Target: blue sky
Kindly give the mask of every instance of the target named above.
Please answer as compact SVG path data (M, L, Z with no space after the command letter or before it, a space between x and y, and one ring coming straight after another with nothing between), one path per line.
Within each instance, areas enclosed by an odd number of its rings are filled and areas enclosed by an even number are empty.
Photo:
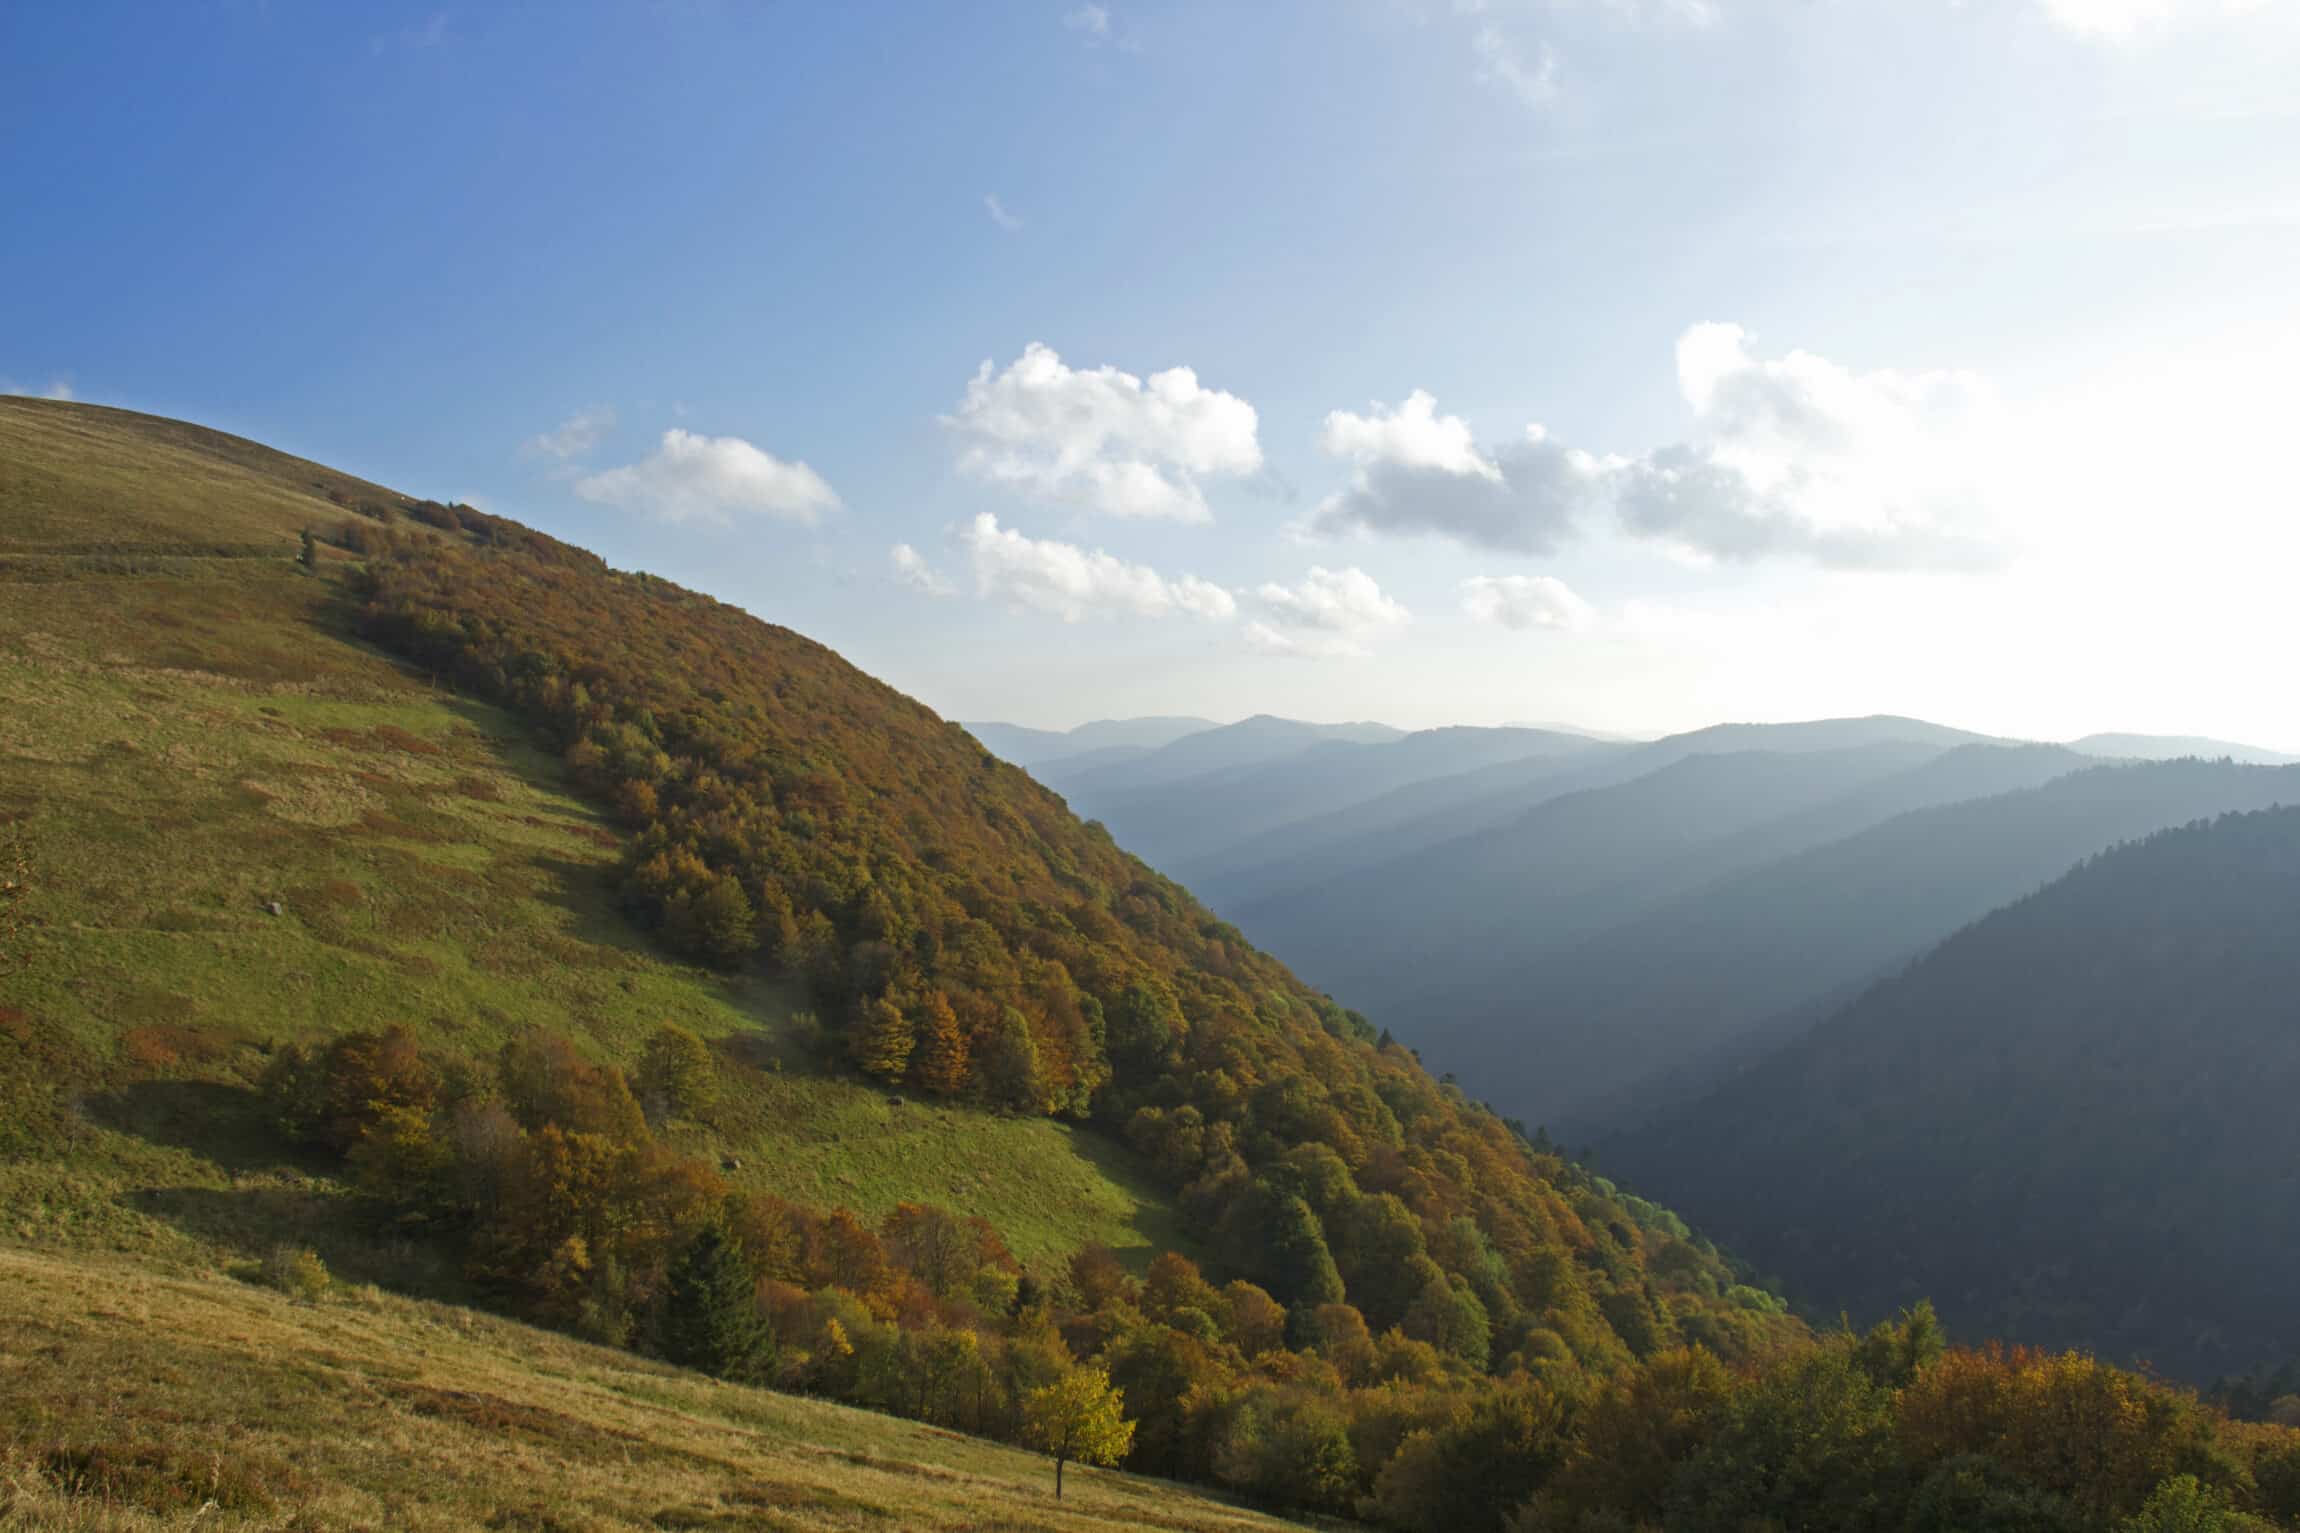
M0 385L200 419L425 494L468 498L813 634L949 715L1054 725L1145 711L1487 723L1530 717L1625 729L1889 710L2042 738L2110 728L2215 733L2300 749L2288 664L2299 528L2285 453L2300 332L2300 7L2285 0L1322 0L1296 4L421 4L87 3L0 15Z

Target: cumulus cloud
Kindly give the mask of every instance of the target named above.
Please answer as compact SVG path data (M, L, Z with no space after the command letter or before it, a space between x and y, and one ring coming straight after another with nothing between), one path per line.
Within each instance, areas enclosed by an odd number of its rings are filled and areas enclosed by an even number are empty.
M1034 342L1003 372L985 360L955 411L943 421L961 441L960 469L986 482L1009 486L1035 499L1115 516L1205 522L1213 519L1200 483L1210 478L1253 475L1263 466L1253 405L1234 395L1203 387L1187 366L1154 373L1145 380L1112 367L1073 370L1050 347Z
M705 437L676 428L666 431L656 451L636 463L577 479L574 489L585 500L651 515L670 522L727 522L737 515L761 515L811 526L841 503L832 488L807 463L783 461L738 437Z
M1002 230L1010 233L1018 231L1024 226L1024 220L1007 209L995 194L985 194L983 201L986 210L993 223Z
M596 406L577 412L552 429L529 438L521 445L521 456L529 458L551 458L564 461L585 456L595 449L616 424L616 412L609 406Z
M1689 438L1630 457L1601 457L1557 443L1539 424L1499 447L1480 448L1459 417L1440 417L1428 395L1417 392L1395 411L1329 415L1320 445L1356 465L1350 488L1322 503L1307 525L1313 533L1437 534L1479 549L1546 554L1609 512L1620 529L1702 559L1804 558L1831 568L1965 568L1991 561L1990 484L1994 405L1983 380L1957 370L1856 372L1802 350L1760 358L1739 325L1703 323L1686 329L1675 348L1678 383L1695 425Z
M1258 615L1243 628L1246 643L1269 652L1319 658L1357 657L1367 653L1369 641L1410 621L1410 614L1402 604L1382 593L1374 579L1356 566L1337 570L1314 565L1304 580L1292 586L1267 581L1251 593Z
M1590 605L1562 581L1550 576L1475 576L1461 583L1463 610L1474 619L1517 630L1540 629L1574 630L1587 627L1595 615Z
M1325 452L1357 464L1350 489L1323 502L1308 520L1311 533L1330 535L1351 531L1399 534L1435 534L1496 551L1543 554L1554 552L1603 495L1607 466L1587 453L1560 446L1538 426L1489 451L1479 451L1460 416L1437 416L1433 397L1417 389L1399 408L1362 416L1337 410L1328 415L1319 440Z
M890 562L898 582L922 593L939 598L954 595L956 589L952 582L933 569L926 559L909 543L897 543L890 551Z
M1181 614L1214 621L1231 619L1237 611L1235 598L1223 587L1190 574L1171 579L1147 566L1129 563L1101 550L1090 551L1069 543L1034 538L999 525L995 516L985 511L958 532L957 541L969 560L978 596L1012 606L1050 613L1070 623L1101 616L1163 617ZM896 563L902 565L903 548L896 549Z
M1364 416L1336 409L1326 416L1319 443L1328 454L1364 463L1379 462L1458 475L1499 478L1499 471L1477 453L1468 423L1458 416L1437 416L1434 396L1418 388L1394 411L1375 404L1373 414Z
M1615 469L1617 509L1625 529L1719 560L1793 554L1835 568L1955 568L1987 563L1992 557L1986 478L1994 405L1985 383L1972 373L1949 370L1856 372L1803 350L1766 360L1753 354L1741 326L1699 323L1685 331L1677 346L1678 383L1699 427L1695 440L1657 449Z

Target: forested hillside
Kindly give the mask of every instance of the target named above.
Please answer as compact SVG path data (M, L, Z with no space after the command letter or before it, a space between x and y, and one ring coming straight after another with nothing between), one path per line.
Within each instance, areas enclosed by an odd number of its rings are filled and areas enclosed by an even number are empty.
M217 433L85 406L0 400L0 1241L73 1254L11 1261L0 1334L40 1334L32 1387L0 1403L0 1519L74 1527L193 1515L221 1528L360 1521L399 1461L348 1463L328 1433L357 1432L435 1456L425 1499L487 1526L627 1526L660 1486L653 1525L1042 1524L996 1441L1205 1482L1265 1506L1423 1530L2043 1527L2101 1533L2300 1521L2300 1435L2232 1422L2183 1393L2078 1357L1949 1348L1923 1307L1863 1334L1816 1336L1673 1214L1516 1133L968 736L807 639L469 507L408 498ZM643 1376L575 1349L525 1348L580 1398L553 1405L474 1305L648 1357ZM662 1363L929 1423L933 1436L697 1386ZM1160 1526L1222 1525L1222 1507L1138 1481L1092 1494ZM756 1462L785 1500L743 1501ZM417 1322L382 1287L437 1300ZM115 1303L165 1310L122 1331Z
M1626 1127L1737 1058L1773 1043L1970 920L2049 881L2085 857L2117 842L2202 816L2300 802L2300 770L2193 761L2096 766L2056 776L2063 755L2051 748L2033 748L2001 763L2000 779L2031 771L2051 779L2038 787L1942 804L1767 862L1651 909L1562 954L1517 956L1500 968L1492 993L1445 1008L1449 1032L1431 1039L1430 1056L1487 1082L1492 1099L1580 1136ZM1537 1073L1520 1064L1526 1043L1537 1043L1547 1064Z
M2042 891L1988 916L1690 1109L1608 1148L1607 1159L1657 1189L1824 1309L1875 1315L1929 1294L1953 1328L2090 1348L2201 1380L2291 1355L2300 1345L2290 1277L2300 1258L2300 1113L2300 941L2300 808L2239 814L2160 833L2095 857Z
M467 508L413 500L219 434L86 406L0 401L6 460L0 809L21 873L4 1024L8 1235L199 1262L309 1239L346 1268L661 1350L673 1259L702 1223L736 1220L761 1275L799 1296L775 1314L782 1377L931 1415L942 1406L884 1392L925 1346L980 1346L977 1430L1006 1430L1046 1355L1100 1363L1128 1387L1140 1466L1204 1470L1206 1434L1319 1409L1316 1432L1371 1418L1420 1422L1519 1370L1592 1378L1686 1340L1747 1358L1798 1330L1672 1218L1539 1151L1268 958L968 736L802 638ZM1403 1427L1304 1489L1262 1491L1306 1504L1341 1505L1370 1489ZM822 1373L826 1333L898 1372ZM1222 1474L1251 1487L1282 1461L1241 1447ZM352 629L416 662L395 668Z

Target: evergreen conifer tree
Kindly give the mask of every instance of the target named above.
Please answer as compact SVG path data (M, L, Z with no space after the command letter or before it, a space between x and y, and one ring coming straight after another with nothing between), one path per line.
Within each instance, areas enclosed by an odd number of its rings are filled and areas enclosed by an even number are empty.
M739 1241L721 1226L706 1225L672 1264L667 1276L663 1336L665 1355L673 1362L724 1378L741 1379L757 1376L771 1363L772 1338L758 1304L756 1267Z

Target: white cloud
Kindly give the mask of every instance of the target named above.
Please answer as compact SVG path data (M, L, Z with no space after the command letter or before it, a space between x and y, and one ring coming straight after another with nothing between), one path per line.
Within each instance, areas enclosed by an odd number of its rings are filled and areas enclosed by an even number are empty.
M1701 560L1800 557L1830 568L1970 568L1993 559L1997 424L1993 400L1983 380L1958 370L1856 372L1805 351L1761 359L1735 324L1697 324L1685 330L1676 347L1678 383L1695 423L1689 438L1631 457L1600 457L1561 445L1535 424L1515 441L1480 450L1458 417L1437 417L1433 400L1418 392L1393 413L1329 416L1322 446L1358 464L1350 488L1322 503L1308 523L1312 533L1436 534L1494 552L1549 553L1610 509L1621 529Z
M1470 545L1505 552L1552 553L1602 497L1607 465L1585 452L1561 447L1538 426L1489 451L1479 451L1461 417L1437 415L1433 397L1416 389L1401 407L1364 416L1338 411L1328 415L1319 440L1324 451L1358 464L1349 490L1323 501L1307 522L1311 533L1330 535L1348 531L1448 536Z
M1371 639L1406 624L1411 616L1403 605L1382 593L1374 579L1358 568L1331 569L1314 565L1304 580L1291 587L1273 581L1263 584L1251 594L1261 616L1245 625L1242 637L1252 646L1276 653L1321 658L1362 657Z
M990 219L999 228L1010 233L1018 231L1024 226L1024 220L1006 209L996 194L985 194L983 202Z
M2164 29L2189 22L2245 15L2267 10L2267 0L2039 0L2046 18L2079 37L2113 43L2129 43Z
M1066 29L1084 36L1091 44L1107 40L1112 34L1112 14L1104 5L1090 3L1079 6L1064 15L1063 24Z
M913 589L934 597L947 597L955 594L954 584L932 568L926 559L909 543L898 543L890 549L890 562L898 582Z
M1695 324L1677 345L1677 380L1699 428L1694 440L1649 452L1615 471L1617 510L1626 529L1707 557L1734 559L1787 553L1839 568L1969 568L1992 558L1987 479L1995 403L1982 379L1965 371L1859 372L1804 351L1764 360L1750 353L1747 333L1734 324Z
M546 457L567 460L584 456L595 449L616 424L616 412L610 406L596 406L577 412L552 430L535 435L522 444L521 455L528 458Z
M1588 627L1594 616L1592 606L1560 580L1547 576L1476 576L1461 582L1463 611L1475 619L1518 630L1534 628L1572 630Z
M736 514L762 515L809 525L841 504L833 489L805 462L785 462L737 437L706 437L675 428L665 432L658 449L640 462L584 477L573 488L585 500L649 514L670 522L727 522Z
M1016 530L1000 527L994 515L985 511L958 532L957 541L969 557L978 596L1010 605L1050 613L1072 623L1096 616L1127 615L1156 618L1178 614L1223 621L1235 615L1237 602L1223 587L1190 574L1171 579L1146 566L1128 563L1100 550L1089 551L1068 543L1030 538Z
M988 482L1012 487L1034 498L1116 516L1204 522L1213 519L1199 481L1213 477L1251 475L1262 467L1256 410L1239 396L1202 387L1189 367L1171 368L1142 379L1109 366L1089 370L1069 368L1052 349L1035 341L1002 373L985 360L954 413L943 420L963 441L960 469Z
M1327 414L1320 436L1320 447L1330 455L1364 463L1381 462L1411 468L1498 479L1500 471L1477 453L1468 423L1458 416L1437 417L1434 396L1417 388L1402 405L1391 411L1377 403L1370 417L1337 410Z
M1483 25L1474 36L1472 45L1478 61L1475 79L1480 84L1504 90L1529 107L1541 108L1552 104L1557 97L1559 60L1555 49L1546 41L1537 43L1531 61L1496 26Z

